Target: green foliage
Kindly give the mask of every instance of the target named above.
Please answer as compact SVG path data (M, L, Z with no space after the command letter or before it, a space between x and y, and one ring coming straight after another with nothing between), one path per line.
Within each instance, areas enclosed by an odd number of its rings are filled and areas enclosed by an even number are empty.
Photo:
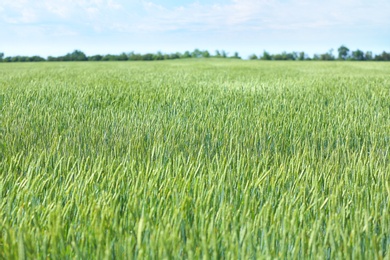
M321 60L321 56L317 54L314 54L313 56L313 60L317 61L320 60Z
M361 61L365 60L364 52L358 49L358 50L352 52L352 59L354 60Z
M158 51L160 52L157 52L157 54L153 55L153 60L164 60L164 54L163 56L162 52Z
M332 62L250 62L231 59L203 59L170 61L150 63L71 63L0 64L0 88L5 100L1 111L3 132L2 139L7 145L0 163L0 259L293 259L388 259L390 255L390 177L390 156L389 65L382 63Z
M297 58L297 53L293 52L293 53L282 52L284 53L272 55L272 59L275 60L296 60Z
M71 53L69 53L64 56L54 57L50 56L48 57L48 61L87 61L88 59L86 55L81 51L80 50L76 50Z
M76 50L70 54L70 59L76 61L86 61L87 59L87 57L82 51Z
M3 59L0 59L0 61L9 62L36 62L45 61L45 59L39 56L31 56L33 57L25 56L14 56L12 57L7 57Z
M192 57L189 51L185 51L183 55L182 54L182 58L191 58Z
M55 57L50 56L45 60L50 61L118 61L144 61L167 60L195 58L208 58L212 57L221 58L226 58L241 59L238 52L234 52L233 56L229 57L228 52L216 50L214 57L206 50L195 49L193 52L186 51L183 53L178 52L169 54L160 52L141 54L133 52L116 55L108 54L103 56L101 55L86 56L83 52L77 50L64 56ZM249 59L274 60L325 60L323 61L335 60L335 56L333 54L333 48L329 52L321 54L316 54L311 58L304 52L290 52L292 53L284 52L277 54L271 54L265 51L259 57L254 54L249 57ZM365 53L360 50L353 51L351 55L349 53L349 48L342 46L338 49L339 53L339 60L357 60L361 61L366 60L390 61L390 54L385 52L385 51L381 54L373 56L372 52L368 51ZM16 56L3 58L4 54L0 53L0 61L7 62L30 62L45 61L44 58L37 56L27 57L29 56Z
M99 61L103 60L103 56L101 55L96 55L88 57L88 60L91 61Z
M305 52L300 52L298 58L298 60L302 61L306 59L307 58Z
M192 52L191 57L197 58L201 58L202 56L202 52L198 49L196 49Z
M347 59L349 55L349 51L351 51L345 46L343 45L339 47L338 50L338 58L341 60L345 60Z
M365 59L369 61L372 60L373 60L373 55L371 51L367 51L365 54Z
M272 60L272 55L270 55L267 51L263 51L263 55L261 57L262 60Z
M239 59L241 59L241 57L240 57L238 52L235 52L232 58Z
M207 58L211 57L210 53L206 50L202 52L202 57Z
M330 50L326 53L325 54L321 54L319 59L321 60L328 61L335 60L335 58L333 54L333 49Z
M380 61L390 61L390 53L388 53L384 51L383 50L382 54L378 55L375 56L375 60Z

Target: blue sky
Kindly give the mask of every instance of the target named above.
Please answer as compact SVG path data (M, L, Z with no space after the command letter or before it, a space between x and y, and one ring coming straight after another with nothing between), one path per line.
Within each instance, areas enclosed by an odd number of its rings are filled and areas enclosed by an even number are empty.
M331 48L335 49L335 54L339 45L344 44L351 49L371 50L375 53L390 51L390 0L232 0L228 1L212 0L185 1L171 0L54 0L0 0L0 52L4 52L6 56L23 55L62 55L77 49L84 51L87 55L128 52L169 52L191 50L195 48L206 49L213 53L217 49L232 53L237 50L244 58L253 53L259 54L266 50L272 53L284 51L305 51L310 54L327 52Z

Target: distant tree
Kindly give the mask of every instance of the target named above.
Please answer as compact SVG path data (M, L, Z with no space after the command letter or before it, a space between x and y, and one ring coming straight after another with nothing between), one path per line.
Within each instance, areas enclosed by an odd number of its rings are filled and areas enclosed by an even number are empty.
M312 60L320 60L321 59L320 55L316 54L314 54Z
M88 59L86 55L81 51L77 50L76 50L71 53L66 54L65 56L53 57L50 56L48 59L48 60L53 61L87 61Z
M114 55L108 54L104 56L103 55L102 61L113 61L117 60L117 57Z
M29 58L29 61L34 62L38 62L45 61L45 59L39 56L33 56Z
M284 60L283 54L274 54L273 56L272 54L272 59L275 60Z
M338 50L338 58L341 60L345 60L347 59L349 55L349 51L351 51L345 46L343 45L339 47Z
M5 54L0 52L0 62L3 61L4 55Z
M240 57L238 52L235 52L232 58L239 59L241 59L241 57Z
M272 56L266 51L263 51L263 55L261 56L261 60L272 60Z
M358 49L358 50L352 52L352 59L354 60L361 61L365 60L364 52Z
M210 53L206 50L205 49L202 53L202 57L207 58L209 58L211 56Z
M24 62L29 61L29 57L25 56L15 56L11 58L11 62Z
M321 54L319 59L322 60L327 61L334 60L334 57L332 56L328 53L323 53L325 54Z
M305 52L300 52L298 56L298 60L302 61L305 60L306 57Z
M390 61L390 53L385 53L387 52L383 51L382 56L383 60L386 61Z
M135 54L134 51L132 51L127 54L129 61L131 57L131 56Z
M153 60L154 56L155 55L151 53L147 53L147 54L142 55L142 60L149 61Z
M91 61L100 61L104 58L103 57L102 55L96 55L88 57L88 60Z
M127 54L128 58L128 60L129 60L133 61L138 60L140 59L140 55L135 53L136 52L132 51Z
M369 61L372 60L373 60L373 55L371 51L367 51L365 54L365 59Z
M52 56L48 56L47 59L47 61L57 61L57 58Z
M383 51L382 54L378 55L375 56L375 60L378 61L390 61L390 53L385 53L387 52Z
M170 54L169 59L179 59L182 55L178 52Z
M128 55L127 54L123 52L122 54L121 52L121 54L117 56L117 60L122 61L127 61L128 59Z
M202 57L202 53L199 49L195 49L192 53L191 56L195 58L199 58Z
M190 52L189 51L185 51L183 55L182 54L182 58L191 58L192 57Z
M297 56L297 53L295 52L289 53L283 52L284 59L287 60L296 60Z
M104 56L100 55L96 55L87 57L83 52L76 50L63 56L53 57L54 56L49 56L45 59L39 56L22 56L4 57L4 53L0 53L0 61L5 62L28 62L51 61L84 61L88 60L93 61L122 61L129 60L134 61L143 60L147 61L156 60L167 60L183 58L206 58L211 57L210 53L206 50L196 49L192 52L187 51L183 53L178 52L169 54L163 54L162 52L141 54L132 52L128 53L122 53L118 55L114 55L108 54ZM262 55L258 56L254 54L250 55L248 58L252 60L258 59L265 60L335 60L336 58L333 54L333 49L330 49L327 53L321 54L314 54L311 59L305 52L284 52L276 54L271 54L266 51L264 51ZM374 57L371 51L364 52L358 49L358 50L350 52L348 48L343 45L338 48L338 59L343 60L355 60L362 61L367 60L386 61L390 61L390 54L384 51ZM223 50L215 50L216 53L215 57L241 59L237 51L232 56L228 56L227 52Z
M320 60L330 61L331 60L335 60L335 58L333 54L333 49L330 49L328 52L320 55Z
M77 50L73 51L70 55L68 54L70 59L68 60L73 61L87 61L87 57L83 52L79 50Z
M280 54L276 54L272 55L272 60L295 60L297 55L296 53L291 53L283 52Z
M143 59L142 55L137 53L132 52L128 55L128 59L134 61L139 61Z
M153 56L153 60L163 60L164 58L164 56L161 51L159 51L154 55Z

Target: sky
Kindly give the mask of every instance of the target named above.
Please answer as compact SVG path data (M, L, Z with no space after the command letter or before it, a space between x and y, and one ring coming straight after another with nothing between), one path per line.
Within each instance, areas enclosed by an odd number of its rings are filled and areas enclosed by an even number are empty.
M231 55L236 51L244 58L253 53L259 55L265 50L272 53L279 53L283 51L304 51L309 54L324 53L333 48L336 55L338 46L344 45L353 50L359 49L376 53L390 50L390 0L208 0L145 0L0 0L0 52L4 52L5 56L26 55L39 55L43 57L64 55L77 49L89 55L100 54L117 54L134 51L138 53L157 52L169 53L195 49L208 50L213 54L217 50L224 50Z

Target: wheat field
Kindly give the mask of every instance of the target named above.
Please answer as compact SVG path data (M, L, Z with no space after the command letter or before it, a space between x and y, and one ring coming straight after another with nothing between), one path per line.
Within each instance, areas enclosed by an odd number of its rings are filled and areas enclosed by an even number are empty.
M0 138L0 259L8 259L286 259L390 259L390 63L368 62L277 62L201 59L152 62L105 62L0 64L1 127Z

